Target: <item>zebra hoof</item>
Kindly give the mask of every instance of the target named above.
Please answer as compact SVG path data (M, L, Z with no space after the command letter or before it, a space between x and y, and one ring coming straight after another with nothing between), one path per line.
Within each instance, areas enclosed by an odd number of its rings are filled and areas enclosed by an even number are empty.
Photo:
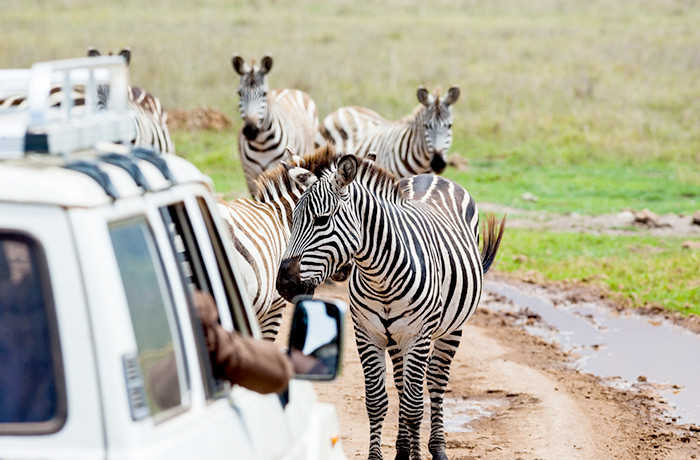
M407 451L397 451L397 453L395 459L396 460L409 460L410 457L410 453Z
M433 453L432 459L435 460L448 460L448 458L444 451L442 451L434 454Z

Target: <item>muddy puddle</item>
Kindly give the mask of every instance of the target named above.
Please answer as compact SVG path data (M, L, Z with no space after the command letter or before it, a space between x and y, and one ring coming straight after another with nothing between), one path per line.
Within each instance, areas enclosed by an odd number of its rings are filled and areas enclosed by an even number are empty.
M485 287L487 293L493 293L506 298L508 302L484 302L481 307L495 310L526 311L524 322L529 333L539 336L548 341L557 343L565 350L574 353L578 358L574 364L578 369L604 378L614 385L629 386L640 383L652 385L675 409L670 415L680 423L700 424L700 337L668 322L629 313L619 314L603 306L586 302L555 305L546 298L505 283L496 281L487 281Z

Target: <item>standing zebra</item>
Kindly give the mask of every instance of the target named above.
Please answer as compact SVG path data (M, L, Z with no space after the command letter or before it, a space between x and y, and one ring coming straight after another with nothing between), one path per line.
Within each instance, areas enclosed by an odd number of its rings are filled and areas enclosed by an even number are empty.
M128 85L128 107L135 126L135 135L131 142L135 146L150 147L164 154L176 152L167 125L167 113L163 110L160 100L152 94L141 88ZM109 98L109 88L103 84L98 90L98 107L105 107ZM121 50L118 54L124 58L128 66L130 64L131 52L129 47ZM89 57L96 57L102 54L92 46L87 53Z
M420 460L420 425L423 413L423 384L426 377L431 401L431 432L428 446L434 460L446 460L442 405L451 362L459 344L464 323L473 314L481 297L483 276L494 261L504 230L505 216L498 227L494 216L489 215L481 253L478 242L479 217L476 204L465 189L448 179L432 175L421 175L399 180L371 162L352 155L343 155L329 168L312 170L296 167L290 168L290 175L308 187L294 210L291 236L277 278L278 291L288 300L299 294L310 294L337 266L354 261L349 283L350 309L354 324L356 340L365 378L366 406L370 423L369 459L381 459L381 429L388 407L385 379L385 350L393 361L394 379L399 395L399 430L396 442L397 459Z
M329 114L318 128L322 137L335 145L338 152L351 153L363 158L371 151L377 151L376 163L401 178L424 173L442 173L446 166L446 155L452 143L452 105L459 99L460 91L458 87L451 87L445 97L441 97L439 89L432 95L422 86L417 88L417 98L420 103L411 114L396 121L387 120L377 113L366 108L354 106L343 107Z
M256 187L255 178L265 170L280 162L287 147L301 156L313 152L315 147L314 141L318 125L318 116L315 103L306 93L295 89L277 89L268 92L268 84L266 76L273 66L273 57L263 56L259 67L253 60L251 67L239 56L235 54L232 59L233 68L240 77L238 88L240 114L243 121L238 137L238 147L242 166L250 192L254 196Z
M219 203L219 210L228 225L235 248L234 255L236 265L244 279L248 297L256 313L264 339L273 340L277 336L286 302L278 293L275 286L278 268L288 241L291 228L292 212L305 187L290 179L288 172L283 165L279 164L265 171L255 179L256 189L253 199L243 198ZM334 158L334 150L324 147L309 155L292 157L290 165L311 168L327 167ZM337 274L333 276L335 280L344 280L350 267L345 267Z

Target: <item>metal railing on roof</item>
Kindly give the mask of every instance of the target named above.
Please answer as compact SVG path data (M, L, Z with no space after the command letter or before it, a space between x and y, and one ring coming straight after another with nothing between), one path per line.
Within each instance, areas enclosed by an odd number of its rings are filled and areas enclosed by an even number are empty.
M0 70L0 97L6 97L13 91L19 91L19 96L27 99L19 107L0 110L0 158L20 158L27 153L65 154L94 147L98 142L112 142L130 144L134 134L135 127L128 110L128 68L122 56L103 56L41 62L35 64L29 69L16 69ZM51 99L56 90L63 92L64 98L59 107L52 106ZM99 104L100 90L109 95L106 107ZM75 93L82 93L82 99L77 102L72 99Z

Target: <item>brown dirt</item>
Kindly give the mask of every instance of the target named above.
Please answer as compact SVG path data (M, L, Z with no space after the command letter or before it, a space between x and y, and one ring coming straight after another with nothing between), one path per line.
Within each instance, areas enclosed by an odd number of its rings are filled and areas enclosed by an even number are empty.
M233 124L231 118L223 112L210 108L202 106L191 110L181 109L172 109L167 112L167 125L170 130L204 130L221 131L230 128Z
M526 333L513 313L495 313L487 307L501 300L488 294L482 301L482 306L464 328L464 338L456 355L446 396L448 457L452 460L465 459L513 460L636 459L700 459L700 426L678 425L666 415L663 401L648 385L636 384L630 389L614 388L595 376L577 371L568 365L571 357L556 347ZM363 376L349 319L346 324L344 372L335 382L315 384L320 399L335 404L341 424L344 449L349 459L364 459L367 455L369 428L364 403ZM383 452L385 458L392 459L395 454L393 447L397 429L397 397L391 377L387 382L391 405L383 430ZM347 302L345 283L324 286L316 293L320 297L340 299ZM488 413L466 423L457 423L458 418L469 415L467 402L480 402ZM430 458L427 449L428 426L425 420L422 435L424 458ZM560 287L552 290L553 296L568 295ZM584 295L580 290L569 295Z
M637 210L625 209L617 213L603 214L594 216L582 215L574 213L559 214L536 211L530 211L489 203L483 203L478 206L481 211L494 212L498 214L506 213L508 217L508 228L525 228L555 232L562 231L593 234L616 235L643 235L696 238L700 237L700 215L668 214L658 215L646 209Z

